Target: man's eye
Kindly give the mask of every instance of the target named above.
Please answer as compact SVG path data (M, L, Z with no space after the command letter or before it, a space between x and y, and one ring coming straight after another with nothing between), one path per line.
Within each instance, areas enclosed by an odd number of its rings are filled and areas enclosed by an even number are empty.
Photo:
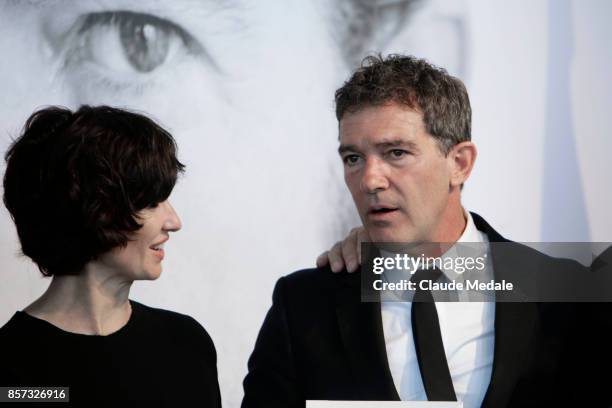
M145 74L154 70L181 52L192 54L197 54L203 52L198 42L180 27L169 21L146 14L123 11L92 13L85 16L78 30L76 40L77 44L67 52L67 63L84 62L89 62L119 73L138 73Z
M351 166L352 166L358 163L360 158L358 155L351 154L353 155L347 155L343 157L343 160L346 165Z
M392 158L401 158L407 154L406 150L394 149L390 151L389 154Z

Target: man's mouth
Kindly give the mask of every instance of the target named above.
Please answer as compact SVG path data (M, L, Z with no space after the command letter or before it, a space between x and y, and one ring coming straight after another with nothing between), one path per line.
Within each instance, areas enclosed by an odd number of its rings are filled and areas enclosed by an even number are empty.
M375 205L377 206L372 206L369 208L368 215L373 218L385 218L385 217L393 214L398 211L398 208L396 207L384 205Z
M383 208L379 209L371 210L370 213L374 214L387 213L392 212L397 210L398 209L390 208Z

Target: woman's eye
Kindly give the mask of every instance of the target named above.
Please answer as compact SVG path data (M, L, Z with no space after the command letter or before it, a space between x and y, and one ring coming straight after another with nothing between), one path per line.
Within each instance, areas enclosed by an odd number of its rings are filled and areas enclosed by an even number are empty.
M201 54L202 48L197 41L183 29L170 21L146 14L124 11L89 13L83 19L75 39L76 45L67 51L67 63L88 62L118 73L137 73L146 74L158 68L163 64L181 53L188 54Z

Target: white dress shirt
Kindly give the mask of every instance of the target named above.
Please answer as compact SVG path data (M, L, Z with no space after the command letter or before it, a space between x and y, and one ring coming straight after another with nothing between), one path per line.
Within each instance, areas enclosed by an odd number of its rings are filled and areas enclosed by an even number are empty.
M491 379L494 345L494 324L495 302L435 302L439 320L442 340L453 384L458 401L463 402L464 408L480 407ZM388 362L395 386L401 399L405 401L427 400L416 354L411 322L411 302L382 302L381 311ZM488 254L488 237L476 229L471 215L466 213L467 223L458 243L483 243ZM457 277L450 271L441 270L450 279ZM453 247L442 256L456 256ZM487 260L487 272L492 274L491 264Z

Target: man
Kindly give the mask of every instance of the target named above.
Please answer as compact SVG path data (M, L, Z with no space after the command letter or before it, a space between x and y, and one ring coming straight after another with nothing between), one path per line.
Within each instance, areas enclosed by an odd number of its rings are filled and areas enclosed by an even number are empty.
M588 402L587 406L606 406L607 400L593 395L594 386L580 375L590 369L576 351L579 337L577 311L573 304L533 303L429 303L424 307L416 303L360 303L360 274L333 274L326 268L299 271L279 280L274 291L272 306L262 326L245 378L243 407L301 407L305 400L459 400L467 407L536 406L560 406ZM370 57L336 93L336 115L339 122L339 150L344 166L344 175L366 232L372 242L448 243L475 242L484 245L506 241L482 217L466 212L461 205L461 190L472 169L478 152L470 136L471 110L468 95L462 82L445 71L416 58L393 55L387 58ZM577 263L553 259L515 243L506 250L498 250L491 246L492 270L496 277L505 277L544 264L555 270L581 270Z

